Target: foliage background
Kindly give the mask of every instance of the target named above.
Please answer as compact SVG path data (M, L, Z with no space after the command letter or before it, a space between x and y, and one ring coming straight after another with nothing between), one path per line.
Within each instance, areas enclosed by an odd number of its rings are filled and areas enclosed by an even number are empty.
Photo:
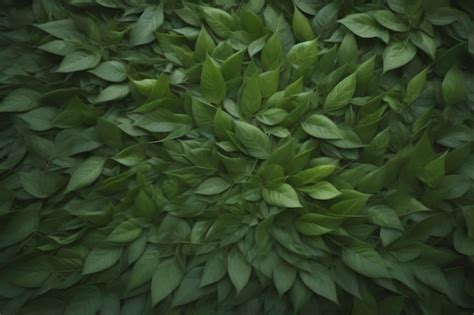
M474 308L474 156L472 152L474 95L473 61L474 49L473 0L308 1L220 0L199 2L127 0L3 0L0 13L0 227L0 309L3 314L247 314L470 314Z

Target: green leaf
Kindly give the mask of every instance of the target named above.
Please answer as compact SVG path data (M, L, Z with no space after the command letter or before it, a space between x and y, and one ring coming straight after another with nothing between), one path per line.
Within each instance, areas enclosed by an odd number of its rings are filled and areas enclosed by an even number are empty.
M305 132L312 136L316 138L323 139L342 139L343 137L335 123L325 116L317 114L313 114L313 115L309 117L306 121L302 123L302 127Z
M160 262L160 251L154 248L150 247L145 250L145 251L141 257L137 261L134 265L131 271L130 277L128 283L128 290L132 290L150 281L152 278L155 272L157 264Z
M142 232L142 228L133 223L129 221L124 221L117 226L108 236L105 241L116 243L128 243L134 240L140 236Z
M273 273L273 280L276 288L278 292L279 296L281 296L291 289L295 282L297 274L297 269L282 261L278 264L276 266Z
M64 181L62 176L43 172L43 171L36 169L29 172L23 172L19 173L20 180L21 184L26 191L31 195L37 198L47 198L54 194L55 192L59 190Z
M140 16L137 22L133 26L130 33L130 44L133 46L147 44L151 42L155 39L154 33L162 24L164 20L163 7L162 1L159 6L147 6L143 12Z
M297 195L296 191L289 185L284 183L274 188L263 188L262 195L265 201L270 204L278 207L293 208L297 208L302 207Z
M411 43L423 51L429 56L433 59L435 59L436 52L438 45L433 37L420 30L415 30L410 32L410 39Z
M58 38L65 40L78 40L82 39L83 35L79 33L72 20L70 19L65 19L63 20L56 20L41 24L34 24L34 26Z
M39 219L37 213L34 213L25 211L15 215L5 224L1 233L0 242L0 248L5 248L15 244L25 239L37 230Z
M261 93L263 97L267 98L276 93L278 89L280 74L280 69L278 66L276 69L264 72L258 75L258 81L260 88Z
M227 271L226 261L224 253L221 251L213 255L206 261L200 283L200 287L206 286L210 284L214 283L222 279L226 275Z
M336 202L329 208L330 212L337 213L343 215L355 215L359 214L366 204L370 195L366 194L353 190L341 190L341 195L335 200Z
M367 14L363 13L358 13L349 15L338 21L341 23L357 36L364 38L372 38L376 37L379 38L387 44L389 40L389 33L385 30L381 29L377 24L374 18Z
M93 69L88 71L98 77L104 80L112 82L120 82L124 81L127 77L127 70L125 66L122 62L113 60L109 61L103 62Z
M256 119L260 122L267 125L272 126L277 125L281 123L285 120L288 115L288 114L285 110L278 108L271 108L269 109L264 111L260 113L256 116Z
M441 181L445 175L446 171L445 170L445 166L446 152L437 158L428 162L422 169L417 172L417 177L425 183L432 187L437 186Z
M0 112L24 112L32 109L40 105L38 101L42 93L37 92L37 91L25 88L20 88L12 91L4 98L0 104Z
M201 7L206 21L210 27L213 32L220 37L225 38L229 36L235 29L236 25L234 17L228 13L220 9L215 8L205 6L207 7Z
M329 216L315 213L308 213L298 218L298 219L295 223L296 228L301 234L311 236L318 236L326 234L338 229L342 222L342 217Z
M67 303L64 310L64 315L92 315L96 314L99 310L102 304L102 298L101 291L95 286L84 286L77 290L76 290Z
M345 264L356 272L371 278L390 278L389 273L382 258L370 245L363 243L353 243L346 246L342 248L342 254L341 258Z
M211 102L216 103L220 103L225 97L227 93L226 85L223 76L221 72L220 67L211 57L207 56L202 69L201 76L201 93Z
M405 95L404 100L405 103L410 104L414 102L414 100L416 100L420 94L425 84L427 72L427 68L423 70L412 78L409 82L406 91Z
M341 193L330 183L326 181L321 181L311 186L303 187L299 189L307 194L312 198L318 200L329 200L334 198L340 195Z
M409 42L400 42L391 42L385 49L383 53L383 71L386 72L403 66L410 62L416 55L416 49L414 45Z
M212 288L203 288L198 285L202 276L202 267L198 267L192 269L185 275L176 292L173 299L172 304L174 306L179 306L187 304L198 300L210 292L215 290Z
M262 64L265 70L269 70L277 68L281 63L283 59L283 52L280 39L279 33L275 32L269 37L267 41L263 47L261 54L261 58Z
M442 90L443 98L447 105L453 105L461 101L465 98L466 92L466 85L463 74L459 68L455 66L452 66L445 76L442 83Z
M53 128L53 123L54 119L57 115L57 109L50 107L40 107L42 108L37 108L29 111L29 112L21 114L18 116L29 125L30 129L37 131L42 131L47 130Z
M153 276L151 286L151 291L152 305L154 306L167 297L176 289L181 282L183 275L183 271L179 263L176 259L167 259L159 264L156 268L156 271Z
M259 159L267 159L270 154L272 145L270 137L265 134L258 128L250 124L243 122L239 121L235 121L234 123L236 135L238 139L244 147L248 154L253 157Z
M252 269L250 265L247 261L244 255L240 252L238 248L234 247L229 253L227 259L227 265L229 277L237 292L238 295L248 282L250 278Z
M250 116L257 112L260 108L262 100L262 97L259 85L257 76L253 76L246 79L242 89L242 93L240 99L240 107L244 116Z
M399 230L403 230L403 227L398 217L398 214L392 209L386 206L382 205L377 205L367 209L368 214L370 222L379 226L384 227L391 228Z
M298 77L300 73L302 74L306 71L312 69L317 60L318 54L318 47L317 40L312 40L299 43L293 46L289 51L287 55L286 60L295 70Z
M311 266L311 272L301 271L299 273L302 280L305 285L318 295L326 298L338 304L338 301L336 287L333 279L331 278L329 270L324 266L320 264L314 263Z
M370 13L372 17L374 17L377 22L386 28L393 31L400 32L404 32L408 31L408 29L407 25L400 20L397 16L390 11L388 10L377 10L375 11L371 11Z
M118 84L116 85L112 85L107 87L100 92L100 93L94 100L95 103L99 103L108 102L114 100L118 100L123 98L129 94L129 88L128 84Z
M357 77L355 73L353 73L345 78L341 81L330 91L326 97L325 101L324 106L327 110L332 110L339 109L349 104L353 97L355 92L357 81Z
M76 50L66 55L60 64L56 72L67 73L90 69L96 67L99 63L101 59L101 52L94 52L83 50Z
M83 267L82 274L85 275L94 273L105 270L115 265L120 258L122 254L122 248L94 248L88 254Z
M71 177L65 190L65 194L88 186L97 180L101 174L105 163L105 159L101 157L92 156L85 161L75 169L71 176Z
M196 59L196 60L201 62L205 60L207 55L211 55L214 50L216 46L213 39L212 38L208 33L204 27L202 27L197 38L194 50L194 55Z
M300 41L309 41L315 39L315 34L312 28L310 23L306 17L306 16L301 13L295 5L292 20L292 26L295 37Z
M211 177L202 182L196 189L195 192L196 194L207 195L214 195L219 194L223 192L228 189L231 185L230 183L219 177Z

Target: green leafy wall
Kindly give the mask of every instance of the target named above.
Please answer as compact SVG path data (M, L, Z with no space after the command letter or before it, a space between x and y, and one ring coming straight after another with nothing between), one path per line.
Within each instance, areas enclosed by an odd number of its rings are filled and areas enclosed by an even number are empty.
M292 1L260 0L168 1L136 0L2 0L0 9L0 313L4 314L49 315L220 314L285 314L420 315L471 314L474 309L474 113L474 2L470 0L296 0Z

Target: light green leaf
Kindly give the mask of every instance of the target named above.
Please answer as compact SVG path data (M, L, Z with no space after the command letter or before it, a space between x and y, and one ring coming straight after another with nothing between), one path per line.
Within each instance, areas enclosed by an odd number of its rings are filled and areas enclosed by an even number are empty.
M73 172L64 193L68 193L85 187L91 184L98 179L102 172L105 163L105 159L101 157L92 156L85 161Z
M278 108L271 108L269 109L264 111L258 114L256 118L258 121L264 124L271 126L277 125L284 121L288 115L288 114L285 110Z
M206 21L210 27L213 32L217 35L223 38L229 37L231 33L235 30L236 26L236 22L233 16L223 10L211 7L207 7L202 6L201 8L203 12Z
M263 97L267 98L276 93L278 89L280 74L280 69L278 66L276 69L264 72L258 75L258 81L260 88L261 93Z
M265 201L270 204L275 206L289 208L297 208L302 207L297 194L295 190L289 185L284 183L274 188L263 188L262 195Z

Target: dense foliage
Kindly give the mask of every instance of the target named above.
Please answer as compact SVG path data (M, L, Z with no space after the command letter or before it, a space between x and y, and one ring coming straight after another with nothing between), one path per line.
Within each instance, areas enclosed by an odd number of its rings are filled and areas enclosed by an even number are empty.
M292 1L260 0L218 0L197 2L129 0L2 0L0 22L0 313L6 314L124 314L289 314L418 315L471 314L474 307L474 75L474 1L470 0L297 0Z

